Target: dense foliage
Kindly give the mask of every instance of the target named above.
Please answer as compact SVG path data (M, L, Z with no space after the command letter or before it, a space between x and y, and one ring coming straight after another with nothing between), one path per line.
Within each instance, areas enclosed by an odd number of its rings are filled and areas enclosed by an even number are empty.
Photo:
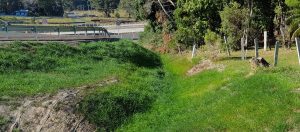
M287 23L288 23L290 27L289 28L289 32L292 39L294 39L294 37L300 36L300 1L294 0L286 0L286 3L290 8L288 21L287 19Z
M241 6L237 3L233 3L225 7L223 11L220 12L221 17L222 21L222 26L221 30L227 37L228 46L231 48L237 48L241 45L238 45L238 44L244 33L244 31L247 27L249 22L249 20L247 16L249 14L249 10L241 8Z
M120 0L90 0L91 2L91 4L93 8L104 12L106 17L110 17L110 13L111 13L116 9L117 9L118 6L120 2Z
M228 39L228 43L223 43L224 47L237 50L240 49L241 43L241 39L243 38L243 42L246 47L254 46L254 38L262 39L264 30L268 32L269 44L274 44L276 40L281 40L284 46L289 45L295 35L299 34L299 2L296 0L219 0L215 1L205 0L195 0L191 1L183 0L177 0L174 20L171 19L165 20L167 24L169 20L175 22L175 26L171 26L171 31L170 26L166 26L163 22L157 23L161 20L160 17L149 17L148 19L151 25L156 27L152 29L160 29L157 31L167 31L173 35L172 39L182 46L189 47L194 44L199 45L207 44L204 41L204 37L207 31L210 30L218 34L223 37L224 35ZM152 14L159 14L163 8L152 4L156 8L151 8ZM165 34L165 32L157 32L161 34Z
M193 45L194 43L198 44L203 43L203 37L207 29L211 30L216 31L219 26L220 28L220 18L218 14L218 13L222 8L222 1L220 0L204 0L206 1L200 0L189 1L183 0L178 0L177 3L178 8L176 9L175 14L176 23L177 25L176 38L178 41L180 43L188 45Z

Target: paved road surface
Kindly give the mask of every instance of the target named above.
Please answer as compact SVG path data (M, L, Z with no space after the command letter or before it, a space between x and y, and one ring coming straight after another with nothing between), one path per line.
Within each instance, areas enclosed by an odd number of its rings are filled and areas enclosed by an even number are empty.
M101 26L107 29L109 33L116 34L134 33L144 32L144 28L145 24L125 24L127 25L122 25L118 26L114 25L105 26ZM75 33L73 32L60 32L60 35L72 35ZM49 32L47 33L41 33L39 34L50 35L58 35L58 33L56 32ZM80 31L76 32L76 34L84 34L87 32L83 31ZM94 34L94 31L87 31L88 34ZM99 34L99 31L95 31L96 34Z

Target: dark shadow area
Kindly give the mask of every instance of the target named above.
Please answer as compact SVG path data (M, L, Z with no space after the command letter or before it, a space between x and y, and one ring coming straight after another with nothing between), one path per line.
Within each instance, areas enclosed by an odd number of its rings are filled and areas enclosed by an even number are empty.
M223 61L234 60L242 60L242 57L238 57L234 56L235 57L231 56L233 57L223 57L218 59L219 61ZM246 57L246 60L250 59L253 57L248 57L250 56Z

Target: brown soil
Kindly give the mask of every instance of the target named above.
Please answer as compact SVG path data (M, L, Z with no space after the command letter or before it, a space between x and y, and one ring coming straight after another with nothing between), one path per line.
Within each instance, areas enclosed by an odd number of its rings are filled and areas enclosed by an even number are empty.
M226 68L225 67L224 65L219 65L213 64L213 62L209 60L205 60L199 63L199 64L195 66L186 73L188 76L192 76L200 73L206 70L216 69L221 72L222 71Z
M97 88L119 82L116 78L112 78L100 82L94 85L89 85L75 88L68 90L60 90L57 94L53 95L40 95L35 97L27 98L14 104L22 104L16 106L10 105L7 103L0 103L0 115L2 115L9 120L8 124L2 128L0 128L0 131L6 131L11 132L15 130L35 132L67 132L65 131L79 132L96 131L96 127L88 122L85 118L76 111L79 103L87 92L88 90Z

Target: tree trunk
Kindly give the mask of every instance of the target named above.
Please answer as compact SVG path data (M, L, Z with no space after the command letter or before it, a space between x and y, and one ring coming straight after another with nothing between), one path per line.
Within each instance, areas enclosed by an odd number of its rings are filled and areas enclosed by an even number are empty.
M112 17L110 15L110 11L107 9L105 9L104 12L106 17Z

